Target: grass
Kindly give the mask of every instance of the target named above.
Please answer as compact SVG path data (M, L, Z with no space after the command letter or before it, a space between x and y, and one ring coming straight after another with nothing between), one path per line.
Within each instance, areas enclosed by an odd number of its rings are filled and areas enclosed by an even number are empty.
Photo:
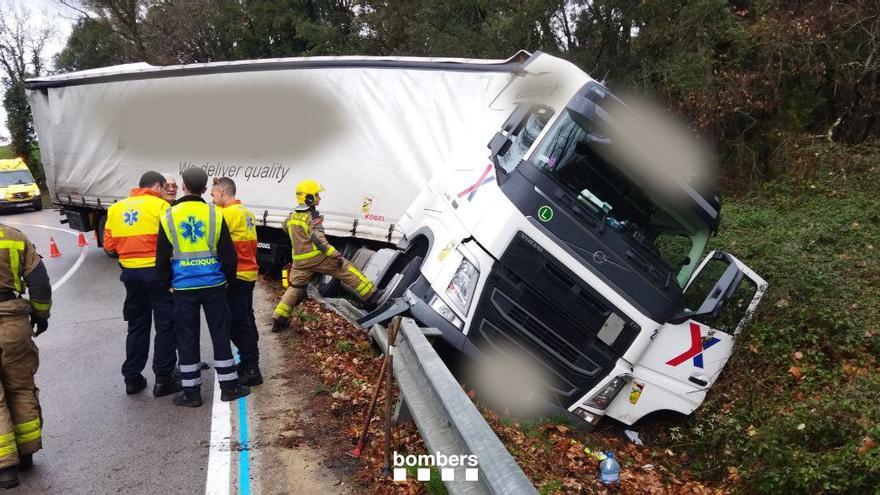
M9 145L0 145L0 159L8 159L15 158L15 155L13 154L11 149Z
M880 437L880 378L877 359L880 351L880 176L880 142L854 147L820 144L792 148L783 176L748 194L728 199L724 206L720 235L712 240L712 247L732 252L769 281L771 287L753 321L738 338L733 357L702 408L683 427L696 474L708 479L732 478L743 493L867 493L880 486L880 448L870 448Z

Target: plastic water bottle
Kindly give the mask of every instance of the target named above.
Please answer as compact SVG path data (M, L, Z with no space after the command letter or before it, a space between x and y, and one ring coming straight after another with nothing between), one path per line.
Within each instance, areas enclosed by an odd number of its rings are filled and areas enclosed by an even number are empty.
M600 480L605 486L617 485L619 484L621 467L617 460L614 457L614 453L611 451L606 451L606 458L600 462L599 466L600 476Z

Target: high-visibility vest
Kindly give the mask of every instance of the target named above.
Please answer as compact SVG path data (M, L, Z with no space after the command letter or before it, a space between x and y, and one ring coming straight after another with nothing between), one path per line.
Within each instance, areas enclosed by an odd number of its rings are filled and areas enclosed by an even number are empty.
M258 273L256 219L253 213L241 204L240 200L233 200L226 207L222 208L222 213L230 233L238 258L236 277L244 281L255 281Z
M157 192L144 188L131 189L130 197L113 204L108 210L104 236L104 248L118 253L120 265L125 268L146 268L155 266L157 236L161 218L170 205Z
M173 247L172 262L172 287L176 290L185 290L214 287L222 285L226 282L217 253L223 218L217 207L198 201L186 201L169 208L161 219L161 224Z

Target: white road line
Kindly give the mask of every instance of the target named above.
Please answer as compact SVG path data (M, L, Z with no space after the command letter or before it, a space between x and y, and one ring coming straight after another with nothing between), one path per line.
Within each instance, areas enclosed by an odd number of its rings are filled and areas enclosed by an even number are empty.
M82 249L78 258L72 267L58 280L52 285L52 291L56 292L63 284L67 282L83 263L88 251L88 244L82 248ZM78 232L72 230L42 225L21 223L19 222L3 222L12 225L34 227L57 231L76 236L78 236Z
M209 452L206 486L205 491L206 495L228 495L230 491L231 461L231 412L230 405L220 400L221 393L218 380L211 378L214 383L211 428L211 440Z

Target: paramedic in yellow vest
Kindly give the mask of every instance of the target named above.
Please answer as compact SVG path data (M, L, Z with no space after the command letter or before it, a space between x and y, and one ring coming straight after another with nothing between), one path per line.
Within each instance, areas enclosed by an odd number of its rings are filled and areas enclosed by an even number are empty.
M284 230L291 237L293 266L290 275L290 285L275 308L272 332L280 331L288 325L292 310L306 297L306 286L315 274L329 275L352 287L363 300L371 301L376 293L376 288L365 276L328 242L324 235L323 218L316 209L320 202L320 193L324 190L319 183L313 180L305 180L297 185L296 190L297 205L284 224Z
M237 347L240 359L237 368L240 384L248 386L262 385L263 380L259 367L258 334L253 311L253 293L258 272L256 219L253 213L241 204L240 200L236 199L236 184L230 177L214 178L211 194L213 203L221 208L223 216L230 233L237 256L236 278L230 281L227 290L228 303L231 311L231 341Z
M159 172L149 171L140 178L139 187L131 190L129 197L114 204L108 209L104 233L103 247L108 253L117 255L121 269L120 279L124 285L126 294L123 306L123 316L128 326L126 342L126 358L121 367L127 394L134 394L143 390L148 384L142 373L146 365L150 346L151 327L155 324L154 349L152 367L155 377L153 396L160 397L181 391L180 379L174 376L177 346L171 295L160 279L155 267L157 235L161 218L170 205L162 196L167 181Z
M219 208L207 204L201 196L206 191L208 176L202 168L190 168L183 172L182 177L184 195L162 215L156 250L156 266L165 286L172 291L174 306L183 392L174 398L174 405L189 407L202 406L200 354L200 308L204 311L213 346L214 364L221 391L221 401L230 401L248 395L251 390L239 383L230 341L230 310L227 303L226 284L235 279L237 258L230 234Z
M33 464L32 455L42 447L41 440L42 417L34 377L38 367L38 350L32 338L47 330L51 304L51 287L46 269L34 246L22 232L0 223L0 383L0 487L11 488L19 484L18 472L30 469ZM26 290L29 298L21 298Z

